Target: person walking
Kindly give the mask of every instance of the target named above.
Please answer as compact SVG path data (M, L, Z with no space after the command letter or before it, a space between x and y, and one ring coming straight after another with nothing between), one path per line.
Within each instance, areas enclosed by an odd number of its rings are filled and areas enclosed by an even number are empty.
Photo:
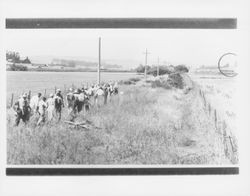
M118 94L118 82L116 81L113 86L113 90L115 95Z
M54 94L50 94L50 95L46 102L47 107L48 121L52 121L53 120L55 105Z
M38 104L38 108L39 118L37 124L37 126L41 124L43 122L44 124L45 120L45 117L47 105L46 102L46 97L42 97Z
M19 124L21 119L25 124L26 124L29 119L29 117L31 109L28 103L27 96L26 92L25 94L22 95L14 105L14 106L13 110L14 109L16 113L15 116L16 114L15 125L18 126Z
M62 101L62 105L64 108L64 101L63 97L61 93L61 90L59 89L56 90L56 95L60 97Z
M110 85L107 83L106 83L100 88L103 90L104 104L104 105L107 104L108 95L109 93L109 89Z
M33 113L37 113L38 111L38 104L42 95L43 94L39 93L38 94L33 96L30 100L30 108L32 109Z
M54 99L55 107L55 111L58 122L59 121L61 120L61 115L63 104L63 100L61 95L59 91L58 91L55 96Z
M77 111L78 109L78 113L80 113L84 107L85 100L87 97L87 95L86 95L84 90L80 90L79 92L80 92L78 96L78 102L79 100L78 107Z
M79 112L80 105L80 101L79 99L80 97L80 89L76 89L73 94L74 96L73 111L74 115L75 114Z
M20 104L20 99L23 97L20 96L18 100L14 103L13 108L15 112L15 126L18 126L20 122L20 121L22 118L22 112L19 102Z
M68 110L68 113L70 113L73 109L75 97L74 96L72 87L71 89L70 87L69 91L66 96L66 102Z

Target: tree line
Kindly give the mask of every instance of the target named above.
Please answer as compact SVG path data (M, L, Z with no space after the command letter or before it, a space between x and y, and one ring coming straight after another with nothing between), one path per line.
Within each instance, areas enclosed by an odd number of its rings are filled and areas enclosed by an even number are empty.
M8 70L13 71L26 71L29 69L26 66L22 65L20 65L21 63L26 64L31 64L31 62L29 58L27 56L23 61L20 57L20 56L19 52L11 51L7 51L6 54L6 60L11 63L13 63L9 66Z
M31 64L31 62L29 58L27 57L23 60L21 60L19 52L11 51L7 51L6 54L6 60L13 63L20 63Z
M160 66L159 67L159 75L169 74L173 73L184 72L189 72L189 69L184 65L179 65L175 66L171 65L170 66L162 65ZM154 65L150 66L147 65L146 67L147 71L147 74L155 76L157 76L157 69L158 67ZM140 64L136 69L135 69L137 73L144 73L145 71L145 66Z

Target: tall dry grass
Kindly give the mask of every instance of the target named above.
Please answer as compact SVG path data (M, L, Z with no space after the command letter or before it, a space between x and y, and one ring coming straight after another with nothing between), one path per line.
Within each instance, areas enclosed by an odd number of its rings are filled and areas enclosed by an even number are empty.
M197 114L193 114L195 108L200 106L194 106L190 105L191 102L186 103L185 96L183 102L176 100L172 97L172 91L159 88L152 89L133 85L134 86L122 86L123 95L114 96L108 104L97 107L92 107L89 113L82 113L74 120L79 121L86 119L92 121L98 128L87 130L70 126L62 121L58 122L46 123L41 126L36 126L37 117L33 117L27 125L22 124L17 127L13 127L13 115L9 112L7 121L7 163L10 164L196 164L225 163L225 158L220 148L218 148L218 143L209 132L210 124L204 124L205 120L201 109ZM162 109L182 114L178 116L179 121L176 121L171 112L165 114ZM67 112L65 108L61 119L67 119ZM161 96L164 101L163 103L158 102ZM200 132L196 129L203 129L206 131Z
M37 118L35 117L26 125L22 124L18 127L13 127L13 122L9 115L8 132L8 164L85 164L136 163L159 163L158 156L155 155L154 151L160 152L159 148L166 148L166 144L170 142L166 132L158 123L153 106L157 99L154 92L149 92L143 88L125 88L123 96L112 97L112 101L105 105L98 107L93 107L88 114L80 114L75 121L81 121L81 119L87 119L93 122L97 126L102 127L99 129L85 130L81 128L77 129L70 126L62 122L47 123L42 126L36 126L36 122ZM63 118L67 118L67 113L64 109Z

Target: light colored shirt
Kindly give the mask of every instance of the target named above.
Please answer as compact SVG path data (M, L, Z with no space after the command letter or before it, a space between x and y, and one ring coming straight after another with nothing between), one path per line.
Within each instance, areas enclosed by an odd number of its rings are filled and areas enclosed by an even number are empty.
M86 97L84 93L80 93L78 97L79 101L84 101Z
M50 108L54 107L55 103L55 100L54 99L50 97L50 98L47 99L46 103L48 108Z
M24 105L25 107L25 102L23 98L21 98L18 100L20 109L23 109Z
M46 109L47 105L43 100L40 100L38 104L38 110L40 114L44 114Z
M40 97L39 99L38 95L36 95L32 97L30 101L30 106L33 110L37 110L36 109L38 106L39 101Z

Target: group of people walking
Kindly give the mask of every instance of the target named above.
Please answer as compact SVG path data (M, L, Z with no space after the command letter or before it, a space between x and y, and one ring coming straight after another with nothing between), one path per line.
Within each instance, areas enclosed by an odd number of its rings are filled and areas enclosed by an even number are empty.
M53 119L59 121L61 120L62 108L66 107L68 111L68 115L70 116L70 120L73 120L82 110L89 111L91 105L90 100L92 96L94 99L94 103L98 105L98 97L102 96L104 99L104 104L106 104L108 96L110 96L114 94L118 94L118 86L117 82L109 82L111 83L106 83L102 85L93 85L88 88L81 87L76 89L70 88L64 98L62 94L60 89L56 90L55 94L50 94L48 98L40 93L31 97L26 93L19 97L19 98L15 103L13 107L15 111L16 115L15 121L15 125L18 126L21 120L25 123L27 123L32 115L39 115L38 122L37 120L37 125L43 124L46 120L50 123Z

